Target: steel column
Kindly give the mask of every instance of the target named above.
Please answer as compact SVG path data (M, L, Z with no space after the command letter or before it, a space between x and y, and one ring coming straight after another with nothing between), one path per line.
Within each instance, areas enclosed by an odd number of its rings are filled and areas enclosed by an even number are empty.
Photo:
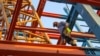
M70 12L67 20L66 20L69 24L70 29L72 30L77 18L78 14L79 13L75 10L74 6L76 5L73 5Z
M6 40L12 40L13 33L16 23L18 17L22 4L22 0L17 0L17 1L13 15L11 23L9 29L8 33L6 37L7 37Z
M85 5L77 4L75 7L78 12L80 13L83 18L83 20L85 20L88 25L93 33L96 35L97 39L99 39L100 41L100 33L99 35L100 31L100 18L93 10L91 6L87 5Z
M37 10L37 12L39 16L40 18L41 16L41 15L45 6L46 2L46 0L40 0Z
M40 0L39 3L37 10L38 16L41 17L41 15L45 6L46 2L46 0ZM37 27L38 23L37 21L36 21L32 23L32 27Z

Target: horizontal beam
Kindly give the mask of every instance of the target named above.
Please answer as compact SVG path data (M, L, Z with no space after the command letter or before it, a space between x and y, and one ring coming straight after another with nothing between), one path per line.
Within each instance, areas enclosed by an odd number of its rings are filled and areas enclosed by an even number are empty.
M87 4L95 6L100 7L99 4L100 6L100 0L48 0L50 1L62 3L70 3L70 4L74 3L78 3Z
M42 15L43 16L51 17L56 18L67 19L68 16L64 15L58 14L47 12L43 12Z
M99 4L100 6L100 1L98 0L65 0L73 3L80 3L87 4L100 7Z
M92 34L85 33L79 32L73 32L75 31L71 32L72 39L73 38L94 38L95 40L95 36ZM52 39L59 39L60 35L59 33L48 33L48 36Z
M47 12L43 12L42 15L43 16L56 18L61 19L67 19L68 17L68 15L65 15L53 13ZM83 19L79 18L77 18L77 20L81 21L85 21Z
M20 56L86 56L86 55L83 49L79 47L66 46L62 46L58 45L59 46L55 45L41 44L26 43L24 42L16 42L4 41L0 41L0 55L12 55L13 56L13 55L17 56L15 55Z
M59 30L54 29L42 28L36 28L26 27L22 27L16 26L15 29L18 30L24 30L35 31L48 32L49 32L49 35L51 38L58 39L60 35L58 31ZM78 32L73 32L75 31L71 32L71 36L74 37L78 37L91 38L95 38L95 35L86 33ZM50 35L50 33L51 33L51 34Z
M56 18L63 19L67 19L69 17L66 15L59 14L47 12L42 12L41 16L51 17ZM85 21L83 19L79 18L77 18L77 20L81 21ZM31 14L32 12L32 10L30 10L27 12ZM32 15L26 14L29 16L34 17ZM22 12L20 13L24 14L26 13ZM7 9L9 9L8 7ZM11 9L10 8L10 10L11 10Z

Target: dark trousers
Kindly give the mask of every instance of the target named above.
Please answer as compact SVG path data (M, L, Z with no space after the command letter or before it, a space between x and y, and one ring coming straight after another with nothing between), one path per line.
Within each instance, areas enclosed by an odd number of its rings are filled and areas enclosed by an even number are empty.
M64 38L69 45L70 43L73 39L71 37L67 36L66 37L63 33L61 36L61 37L64 41Z

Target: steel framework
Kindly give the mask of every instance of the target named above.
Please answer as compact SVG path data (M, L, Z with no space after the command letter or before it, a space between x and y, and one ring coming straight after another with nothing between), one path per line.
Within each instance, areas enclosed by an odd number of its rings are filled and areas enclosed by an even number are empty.
M33 1L31 0L0 0L0 56L42 56L40 55L49 56L86 56L99 55L95 53L98 52L100 52L100 49L98 48L94 48L91 44L91 43L93 39L95 43L96 41L96 40L100 40L100 18L99 20L100 13L99 13L100 11L98 10L97 14L93 12L92 8L93 9L97 8L99 9L100 1L96 0L39 0L39 2L37 10L35 10L34 6L31 2ZM41 18L41 16L51 17L56 18L62 19L62 18L66 20L70 24L70 28L73 29L74 25L76 24L77 27L79 28L76 23L76 20L80 20L80 19L76 17L80 14L83 18L82 21L86 21L86 22L88 26L91 31L92 32L79 32L73 31L71 32L71 36L77 40L78 42L82 42L83 43L81 47L67 46L66 44L62 45L64 44L57 45L61 41L60 36L60 35L57 29L45 28L40 18ZM72 4L72 7L70 13L69 11L69 15L64 15L47 12L43 11L47 1L57 2L59 3ZM59 40L58 41L56 45L54 45L53 46L51 39ZM26 25L29 23L30 23L30 26ZM21 40L23 42L18 42ZM89 4L90 5L85 5L85 4ZM89 46L88 47L88 48L85 47ZM81 3L83 4L78 4ZM100 43L99 41L97 42ZM92 7L93 5L93 8ZM82 9L79 9L80 8ZM84 47L86 48L83 48Z

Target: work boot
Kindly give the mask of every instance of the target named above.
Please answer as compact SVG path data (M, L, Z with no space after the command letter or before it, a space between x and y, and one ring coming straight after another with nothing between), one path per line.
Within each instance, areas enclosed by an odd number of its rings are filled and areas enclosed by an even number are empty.
M78 46L76 44L77 40L73 40L69 43L73 46Z

